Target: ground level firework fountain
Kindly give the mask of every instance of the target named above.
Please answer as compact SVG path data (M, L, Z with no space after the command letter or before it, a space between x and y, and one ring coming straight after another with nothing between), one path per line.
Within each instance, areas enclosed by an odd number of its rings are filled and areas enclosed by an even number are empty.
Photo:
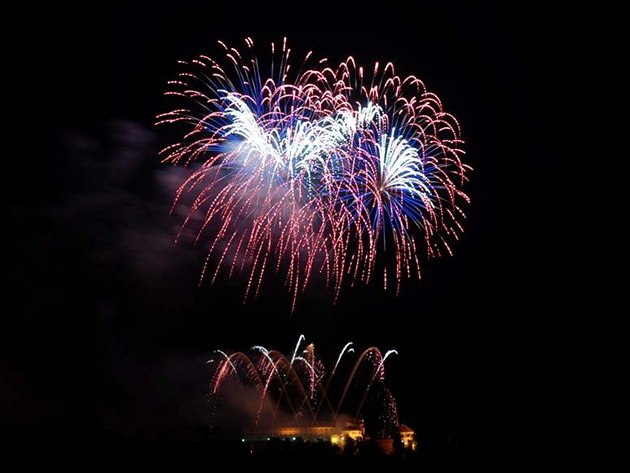
M212 408L218 423L226 419L239 423L246 435L242 440L261 441L279 438L310 440L326 440L342 446L348 438L358 442L367 438L386 440L401 437L411 448L413 433L410 429L399 424L396 402L385 382L385 362L390 355L397 354L396 350L389 350L384 353L376 347L369 347L361 352L355 351L351 342L345 344L330 366L317 357L314 343L305 345L305 337L301 335L292 353L288 355L276 350L258 346L251 347L251 353L215 351L216 357L208 363L214 368L209 393Z

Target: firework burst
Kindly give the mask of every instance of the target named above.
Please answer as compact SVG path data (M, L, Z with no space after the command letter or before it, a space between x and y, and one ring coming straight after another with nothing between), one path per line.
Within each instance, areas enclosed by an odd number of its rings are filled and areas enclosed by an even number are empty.
M214 281L223 270L228 277L237 272L249 275L244 297L256 295L267 272L282 275L295 301L316 272L323 274L337 297L345 280L369 283L381 271L385 288L390 273L398 294L402 278L420 277L420 259L452 254L449 240L457 239L463 230L459 222L465 217L460 205L469 201L463 189L470 167L464 163L459 124L452 115L444 112L439 98L413 76L401 79L390 62L382 68L377 62L369 75L350 58L334 69L307 54L299 71L293 73L290 63L291 51L284 40L280 49L271 44L272 58L266 73L259 64L251 38L246 40L247 49L245 54L220 42L225 56L224 64L205 56L183 63L187 67L171 85L168 94L184 100L189 106L158 115L158 124L183 124L183 139L161 151L165 162L197 167L177 191L176 206L184 195L193 194L192 211L181 228L191 225L193 217L202 216L196 238L209 237L209 250L201 276Z

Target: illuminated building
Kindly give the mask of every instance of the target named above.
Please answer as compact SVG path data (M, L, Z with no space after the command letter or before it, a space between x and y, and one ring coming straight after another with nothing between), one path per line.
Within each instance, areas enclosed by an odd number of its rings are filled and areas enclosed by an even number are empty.
M243 439L244 442L264 442L273 439L278 439L288 441L294 441L298 440L309 442L326 441L340 448L344 448L348 439L358 443L368 439L367 438L363 421L356 423L349 422L344 425L289 426L280 426L262 431L253 432L246 435ZM400 436L403 448L412 450L416 450L417 444L415 437L415 432L408 425L400 424ZM375 439L382 450L390 455L393 450L393 439Z
M417 443L415 437L415 432L411 428L404 424L400 424L400 432L401 440L405 449L417 450Z
M329 441L333 444L343 447L347 438L357 441L362 441L365 437L365 429L362 421L355 424L349 422L342 426L336 425L294 426L282 426L246 435L246 440L253 441L268 440L272 438L276 438L292 440L300 439L306 441L316 441L320 440Z

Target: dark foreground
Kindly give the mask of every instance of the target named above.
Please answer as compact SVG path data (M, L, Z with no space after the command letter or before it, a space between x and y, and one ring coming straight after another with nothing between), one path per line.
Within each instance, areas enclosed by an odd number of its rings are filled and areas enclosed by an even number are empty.
M34 439L23 436L13 438L15 447L10 452L19 456L27 463L44 459L51 464L62 464L85 471L91 471L121 467L149 469L159 468L160 472L167 468L197 467L208 468L261 468L265 471L310 471L321 468L360 468L366 471L400 471L399 468L416 468L458 471L463 466L461 453L453 451L435 451L397 452L387 456L373 446L366 445L359 454L344 453L329 445L312 443L281 445L252 453L251 445L232 442L191 443L168 440L144 441L89 437L69 439L51 437Z

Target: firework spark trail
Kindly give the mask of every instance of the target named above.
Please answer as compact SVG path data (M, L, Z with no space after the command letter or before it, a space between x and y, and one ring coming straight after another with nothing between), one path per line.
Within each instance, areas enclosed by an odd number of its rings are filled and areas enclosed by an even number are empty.
M263 354L263 358L261 358L260 372L266 377L257 413L255 422L257 426L260 419L269 388L271 382L274 374L278 374L277 366L271 357L268 350L261 346L255 346L251 348L258 351ZM268 361L268 368L265 368L265 364L264 361Z
M330 399L328 397L328 390L336 372L340 362L342 358L345 353L350 353L354 351L354 349L349 347L354 344L352 342L347 342L342 349L339 354L336 362L328 378L326 383L323 388L322 399L326 398L328 403L333 410ZM314 417L313 424L316 422L317 418L322 407L323 403L321 403L317 406L317 410Z
M293 353L290 364L293 365L293 363L296 358L297 352L299 348L301 342L305 340L305 336L302 334L300 334Z
M459 122L443 109L441 101L416 77L397 77L392 63L376 64L371 72L357 65L352 56L335 68L314 60L310 51L298 73L291 72L291 50L284 40L280 49L273 43L270 70L264 71L255 55L253 41L248 37L246 54L219 42L226 57L225 65L206 56L182 64L189 68L172 81L170 95L189 104L189 108L179 108L158 116L157 124L177 124L186 130L181 141L163 149L163 162L188 165L202 163L181 186L172 205L176 206L187 193L195 196L190 212L181 229L193 224L195 214L202 216L195 242L209 234L209 249L199 282L204 278L213 255L217 261L210 280L215 281L224 266L229 276L241 270L248 275L244 298L257 296L266 274L283 274L295 306L298 295L305 290L315 273L321 273L338 298L345 281L369 283L380 273L385 287L393 280L398 294L403 278L419 277L422 254L429 258L453 253L448 240L457 240L463 229L460 220L465 218L462 206L470 201L463 190L470 167L462 161L464 154Z
M215 373L215 375L211 384L213 394L216 394L218 387L227 376L230 369L235 373L237 372L236 368L227 354L220 350L216 351L224 358L225 362L221 363L220 367Z
M381 359L373 373L361 400L358 407L357 411L360 412L361 411L366 400L371 387L377 378L381 383L384 382L384 379L385 374L384 369L384 364L386 360L389 356L393 354L398 355L398 351L393 349L387 351Z

